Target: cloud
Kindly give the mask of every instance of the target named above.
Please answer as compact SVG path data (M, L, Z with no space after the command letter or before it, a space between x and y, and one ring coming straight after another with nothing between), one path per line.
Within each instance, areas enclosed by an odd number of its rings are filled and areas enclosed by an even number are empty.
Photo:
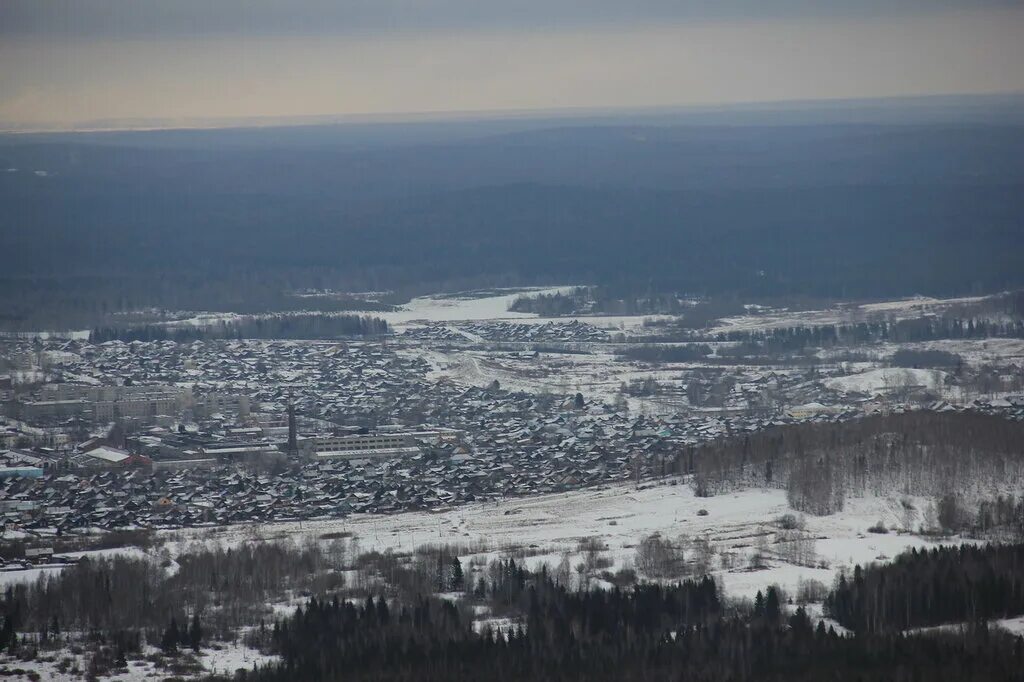
M341 35L404 31L447 31L455 29L544 29L609 25L614 26L665 23L827 18L864 18L958 10L966 11L989 7L1020 7L1020 0L509 0L492 0L1 0L0 5L0 36L27 36L72 39L120 39L241 35Z

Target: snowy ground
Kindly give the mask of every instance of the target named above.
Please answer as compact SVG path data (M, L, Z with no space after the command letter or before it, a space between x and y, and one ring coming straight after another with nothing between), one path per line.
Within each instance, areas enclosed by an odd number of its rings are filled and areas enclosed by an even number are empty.
M156 647L145 646L141 657L129 658L128 667L101 678L121 682L149 682L168 679L196 679L211 674L218 674L231 678L239 668L252 671L254 663L261 666L274 661L276 657L262 654L239 643L217 642L211 646L202 648L197 655L189 651L182 652L184 657L194 657L203 670L195 674L174 675L170 670L159 667L154 661L159 652ZM86 654L75 654L66 649L59 651L42 651L36 660L24 662L0 653L0 675L6 679L27 680L31 672L39 676L35 679L45 682L62 682L67 680L84 679L89 662ZM61 661L67 661L62 672Z
M501 320L532 324L541 324L549 322L567 322L577 319L600 328L623 330L641 328L646 320L669 319L667 315L639 316L590 316L543 318L534 313L509 311L509 306L518 298L524 295L547 295L572 292L576 285L541 288L496 289L485 292L467 292L417 297L391 311L347 311L338 314L364 314L383 319L397 332L426 323L493 321ZM207 327L223 322L234 322L247 316L234 313L215 313L201 312L186 318L165 323L171 327Z
M901 348L928 350L939 350L959 354L967 364L975 366L994 363L1007 364L1020 364L1024 359L1024 339L1006 338L994 338L988 339L940 340L909 344L885 344L884 349L887 356Z
M838 571L860 563L886 560L909 548L928 545L928 541L912 534L869 534L866 529L879 521L892 528L902 525L902 507L896 499L849 499L843 512L827 517L806 517L807 530L816 540L817 563L827 567L802 567L772 557L765 570L749 570L747 558L754 552L760 535L766 536L770 556L776 550L774 521L789 510L783 490L750 490L709 498L696 498L688 485L651 485L639 490L631 483L482 504L472 504L442 512L418 512L381 516L366 515L340 520L265 525L257 529L243 526L183 531L169 546L172 552L185 550L191 541L219 542L229 546L250 540L256 535L269 540L313 541L328 533L342 531L354 533L360 553L371 550L407 552L430 543L460 544L469 548L462 557L496 558L499 554L527 550L531 567L546 561L555 565L566 552L572 554L574 566L579 539L598 536L608 547L607 555L618 568L631 564L639 538L656 532L673 539L681 535L707 538L720 554L733 554L736 559L734 568L721 569L716 557L714 573L731 596L750 596L774 583L794 590L800 580L813 578L829 585ZM702 508L708 515L697 515Z
M539 324L577 320L605 329L633 329L641 327L645 320L664 318L669 316L572 316L553 318L538 317L535 313L515 312L509 310L509 306L522 295L546 295L571 292L576 286L561 286L559 287L498 290L489 292L485 295L459 294L418 297L394 311L366 313L384 319L398 331L421 322L454 322L506 320L520 323Z
M1016 635L1024 636L1024 616L1006 619L1002 619L995 621L995 625Z
M0 589L3 589L10 585L21 583L33 583L38 580L41 575L56 575L62 571L64 567L58 566L47 566L45 567L37 567L21 570L12 570L0 571Z
M261 666L274 661L276 657L262 654L239 643L230 644L218 643L218 649L211 648L203 649L200 656L201 663L207 671L231 677L240 667L251 671L254 663Z
M10 570L0 571L0 590L9 585L23 583L35 583L42 575L55 575L63 570L67 565L51 564L19 570ZM93 557L91 558L122 556L136 558L147 556L146 552L137 547L119 547L107 549L65 553L60 556L72 558Z
M624 361L613 352L614 346L599 347L596 343L591 352L578 354L541 353L535 358L532 353L423 347L400 349L400 353L423 358L433 367L427 377L432 380L448 379L464 385L484 387L497 380L503 389L533 393L550 393L557 396L566 396L581 392L586 399L612 403L619 399L625 399L630 414L668 415L692 410L684 396L687 372L713 365L706 363L661 363L656 368L642 363ZM666 391L643 399L620 394L620 386L642 380L655 379ZM733 365L728 370L733 373L745 371L757 373L765 368ZM789 370L775 369L781 375Z
M988 626L1002 629L1014 635L1024 636L1024 615L1019 617L1000 619L995 619L988 622ZM971 624L965 623L953 623L936 626L919 628L914 628L906 631L907 634L917 634L935 632L957 632L965 630L969 628Z
M639 369L628 363L619 362L611 352L596 352L589 354L543 354L535 359L531 354L462 350L444 350L433 348L416 348L402 351L425 359L432 365L432 371L427 377L434 380L448 378L465 385L486 386L496 380L507 390L518 390L535 393L549 392L558 395L566 395L581 391L590 399L612 401L621 384L635 378L675 376L679 373L667 367L659 370Z
M371 313L386 320L390 324L400 328L404 324L416 321L431 321L438 322L536 318L536 314L513 312L507 310L513 301L525 293L533 295L561 293L571 291L574 287L555 287L544 289L518 289L491 292L491 295L476 296L469 294L461 295L457 294L414 298L394 312Z
M941 390L948 375L940 370L901 368L876 368L847 376L828 379L823 383L830 389L841 392L857 392L871 395L888 392L901 387L923 387L933 390Z
M709 331L713 333L726 333L732 331L755 331L791 327L842 324L882 320L895 320L915 318L928 314L937 314L953 306L981 302L987 296L941 299L921 297L862 304L843 304L823 310L769 312L771 313L723 318L718 326Z
M502 556L520 556L532 570L547 562L553 569L567 555L572 567L582 561L579 540L597 537L607 548L602 555L613 562L610 571L633 565L638 542L644 536L658 533L669 539L703 537L715 548L710 570L730 597L752 597L758 591L777 584L794 596L800 583L813 579L829 587L839 571L851 571L853 565L887 561L911 547L929 546L930 540L894 530L906 524L916 527L921 522L919 510L907 517L900 500L885 498L847 499L844 511L827 517L804 517L807 535L814 538L814 558L800 566L785 561L777 520L790 511L783 490L752 489L708 498L697 498L687 484L670 479L641 484L625 483L574 491L466 505L444 511L355 516L350 519L179 530L162 533L164 542L146 554L156 560L190 550L198 543L234 546L251 541L326 542L340 532L351 534L349 557L369 550L409 552L423 545L444 543L458 546L464 566L483 563ZM218 650L205 650L199 659L205 670L227 673L268 659L240 645L220 645ZM8 669L22 668L38 671L44 680L70 679L56 671L59 659L27 665L8 660ZM165 674L154 669L152 663L133 663L127 672L113 679L142 680ZM289 613L297 603L295 599L271 605L280 616ZM768 556L763 568L751 568L750 556L761 550ZM879 522L892 530L885 534L868 533L867 529ZM103 555L124 552L139 557L141 550L132 548L102 551ZM912 500L917 510L924 509L924 500Z

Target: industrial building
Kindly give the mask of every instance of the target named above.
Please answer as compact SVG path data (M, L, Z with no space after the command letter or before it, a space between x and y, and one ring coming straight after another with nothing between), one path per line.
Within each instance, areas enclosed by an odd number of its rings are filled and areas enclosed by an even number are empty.
M420 449L411 435L404 433L356 433L343 435L321 436L304 439L301 446L313 453L318 459L356 459L394 457L418 453Z
M19 417L30 422L37 422L76 417L99 422L124 421L133 422L136 426L156 424L159 416L177 416L188 410L195 419L207 419L217 415L229 415L244 419L250 414L250 400L246 395L211 392L194 395L191 389L172 386L98 386L63 383L45 385L36 398L19 403L15 409Z

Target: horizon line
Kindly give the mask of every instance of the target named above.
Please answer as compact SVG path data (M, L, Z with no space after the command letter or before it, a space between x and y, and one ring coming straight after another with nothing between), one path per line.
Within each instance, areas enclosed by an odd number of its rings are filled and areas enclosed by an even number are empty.
M27 124L5 124L12 127L0 127L0 135L87 134L94 133L201 131L288 128L325 125L378 125L421 123L438 123L495 120L591 117L618 115L689 113L740 110L755 112L759 109L772 110L793 108L837 107L845 104L898 103L926 103L938 100L977 100L1007 98L1011 99L1024 98L1024 90L1000 90L991 92L965 93L961 92L805 99L757 100L669 105L625 106L568 106L551 108L455 110L334 114L315 114L288 116L195 117L187 121L163 122L159 118L111 120L107 126L102 119L69 126L33 127Z

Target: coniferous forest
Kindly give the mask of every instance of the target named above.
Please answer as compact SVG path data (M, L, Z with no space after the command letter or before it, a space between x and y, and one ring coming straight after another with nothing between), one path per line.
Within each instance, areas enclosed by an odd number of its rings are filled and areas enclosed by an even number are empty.
M306 307L282 292L306 288L410 293L567 282L599 284L591 308L620 314L676 311L675 292L701 295L867 297L919 294L941 295L1012 289L1024 284L1021 249L1021 143L1019 116L1006 120L1002 104L981 102L985 117L968 125L935 124L933 116L905 111L896 125L883 105L871 123L825 122L820 111L780 119L814 124L764 125L775 119L746 114L723 126L721 118L654 117L594 119L583 117L509 128L508 122L390 128L388 144L373 126L316 126L276 131L208 130L0 137L0 168L25 170L0 174L0 253L11 254L0 277L0 323L11 329L83 328L111 314L147 308L258 312ZM581 302L561 297L518 304L558 315Z
M969 545L940 547L927 551L913 550L899 556L892 564L857 568L849 580L842 575L836 588L826 601L825 608L838 622L858 632L882 632L960 622L976 623L1024 614L1024 545L1011 545L978 547Z
M786 609L774 587L759 595L752 608L726 607L712 579L689 580L671 586L641 585L628 589L570 591L556 584L546 572L532 574L509 560L497 580L484 587L496 602L503 602L522 618L505 626L474 631L466 614L450 601L433 597L400 603L370 596L364 603L312 599L289 618L254 633L254 640L281 656L280 664L239 675L239 679L264 681L293 680L677 680L1024 680L1024 639L982 626L958 632L913 636L866 627L841 635L822 621L814 623L802 607ZM927 576L955 573L972 601L984 602L998 585L967 578L983 565L1002 572L1002 580L1011 580L1013 561L1020 562L1022 547L981 549L971 561L951 567L956 549L909 555L894 565L905 576L921 576L930 588ZM863 594L842 583L829 597L829 604L863 604ZM875 586L888 569L858 571L854 584ZM857 618L843 610L840 617L852 625ZM962 608L947 615L960 618L969 614Z
M248 316L229 321L221 321L205 327L185 325L177 326L153 324L119 327L97 327L90 332L89 339L90 343L101 343L114 340L127 342L138 341L173 341L181 344L199 340L236 339L332 339L342 337L357 337L378 336L388 333L388 325L383 319L366 315L298 312L286 314L271 314L259 316Z

